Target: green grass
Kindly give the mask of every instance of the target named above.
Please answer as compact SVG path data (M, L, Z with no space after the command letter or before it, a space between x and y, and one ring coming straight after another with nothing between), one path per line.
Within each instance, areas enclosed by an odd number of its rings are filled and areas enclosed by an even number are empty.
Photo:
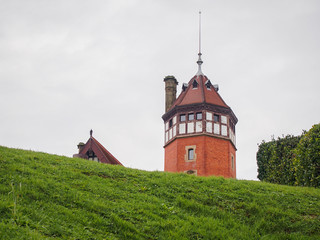
M320 189L292 187L252 181L227 179L215 177L197 177L188 175L159 172L150 172L103 164L42 153L0 147L0 239L170 239L320 239Z

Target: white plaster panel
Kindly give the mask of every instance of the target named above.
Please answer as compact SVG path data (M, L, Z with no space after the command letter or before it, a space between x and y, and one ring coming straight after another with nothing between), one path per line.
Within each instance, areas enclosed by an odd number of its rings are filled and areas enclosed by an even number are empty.
M165 135L165 142L169 141L168 140L168 132L166 132Z
M227 117L225 116L221 116L221 123L226 124L227 124Z
M206 120L208 120L212 121L212 113L208 112L206 112Z
M185 134L186 132L186 124L185 123L181 123L180 125L179 123L179 134Z
M220 124L216 123L214 123L214 134L220 134Z
M187 126L187 133L193 133L194 131L194 122L189 122Z
M174 126L173 129L173 137L176 136L176 126Z
M227 126L225 125L221 125L221 133L223 136L227 136Z
M202 121L197 121L196 124L196 132L202 132Z
M177 118L178 117L174 116L173 121L173 125L176 124L177 120Z
M231 140L234 144L235 145L236 145L236 141L235 134L231 131L233 130L229 129L229 136Z
M208 133L212 133L212 122L206 122L206 130Z
M172 137L172 127L169 131L169 141Z

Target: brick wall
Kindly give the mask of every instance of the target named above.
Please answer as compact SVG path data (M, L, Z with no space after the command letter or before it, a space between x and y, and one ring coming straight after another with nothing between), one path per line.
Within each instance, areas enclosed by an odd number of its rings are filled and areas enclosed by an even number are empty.
M209 175L221 176L229 178L236 178L236 158L235 149L229 140L201 135L203 136L189 136L185 138L178 138L165 147L165 171L176 172L184 172L190 170L196 170L198 176L211 176ZM186 153L186 146L195 146L195 153L196 157L195 161L187 161L185 157ZM232 168L232 156L234 156L234 167Z

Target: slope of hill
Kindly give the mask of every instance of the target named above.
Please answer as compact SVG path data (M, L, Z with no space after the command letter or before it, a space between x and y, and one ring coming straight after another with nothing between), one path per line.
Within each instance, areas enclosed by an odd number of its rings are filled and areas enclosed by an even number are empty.
M213 177L197 177L184 174L176 174L160 172L149 172L91 162L81 159L76 159L36 152L0 147L0 239L50 239L54 238L65 239L320 239L320 190L312 188L291 187L251 181L236 180Z

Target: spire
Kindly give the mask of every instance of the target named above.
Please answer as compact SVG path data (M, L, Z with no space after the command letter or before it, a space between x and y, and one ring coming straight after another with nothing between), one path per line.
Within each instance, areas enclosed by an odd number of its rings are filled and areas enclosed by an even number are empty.
M198 71L196 75L198 76L201 75L205 75L202 73L201 66L203 62L201 58L202 53L201 52L201 11L199 11L199 51L198 55L199 57L197 62L198 66Z

